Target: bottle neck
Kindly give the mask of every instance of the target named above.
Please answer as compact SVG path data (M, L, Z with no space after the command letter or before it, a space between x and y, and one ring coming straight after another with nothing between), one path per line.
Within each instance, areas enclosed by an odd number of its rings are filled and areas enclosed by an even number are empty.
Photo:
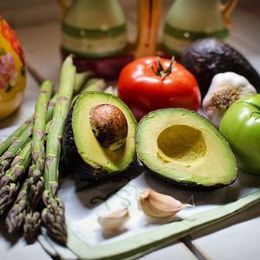
M65 19L65 23L79 27L84 28L94 29L98 29L102 27L102 29L107 28L116 27L125 24L125 18L124 13L122 9L117 0L74 0L73 4L66 14Z
M72 7L75 8L80 9L85 12L86 11L99 11L101 12L105 10L106 11L110 10L110 8L113 8L118 5L118 4L117 0L74 0L73 5Z

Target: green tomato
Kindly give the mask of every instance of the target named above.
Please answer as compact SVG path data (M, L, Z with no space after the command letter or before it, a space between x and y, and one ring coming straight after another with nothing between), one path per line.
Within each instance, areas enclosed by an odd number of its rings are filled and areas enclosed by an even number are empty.
M230 144L238 160L239 166L246 171L252 173L260 175L260 94L249 96L240 99L229 107L222 119L220 125L220 132L225 136L227 140Z

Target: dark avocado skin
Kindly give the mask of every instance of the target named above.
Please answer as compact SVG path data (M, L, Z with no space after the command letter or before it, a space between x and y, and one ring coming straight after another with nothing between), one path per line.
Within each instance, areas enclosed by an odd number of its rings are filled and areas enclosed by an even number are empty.
M94 168L86 163L81 157L77 149L74 139L74 135L72 127L72 123L73 107L72 107L66 119L64 128L64 132L62 140L62 146L63 160L70 174L74 176L76 179L86 181L92 181L94 182L110 178L116 178L120 175L124 176L124 174L127 174L127 171L109 173L101 168ZM132 162L128 165L130 166L134 164L137 158L134 158Z
M260 76L256 70L252 66L245 57L241 54L235 49L229 45L221 41L214 38L206 38L204 39L195 41L186 49L182 56L181 63L194 75L197 80L200 87L201 93L203 97L205 96L211 83L212 78L219 73L230 71L234 72L243 76L248 79L248 81L257 89L258 93L260 89Z
M77 150L77 148L74 141L74 136L72 126L72 122L73 106L66 119L64 128L64 132L62 140L62 152L63 150L64 161L70 173L76 177L78 179L96 181L103 177L106 173L107 172L100 170L102 169L95 169L84 162L83 160L80 156Z
M155 172L150 170L148 167L143 164L144 168L145 168L147 173L151 174L162 181L168 184L177 188L188 190L201 191L209 191L218 189L224 187L228 186L235 182L235 179L233 182L226 185L222 183L218 183L214 185L210 186L206 186L198 184L191 182L179 182L173 179L170 179L163 176L158 173Z

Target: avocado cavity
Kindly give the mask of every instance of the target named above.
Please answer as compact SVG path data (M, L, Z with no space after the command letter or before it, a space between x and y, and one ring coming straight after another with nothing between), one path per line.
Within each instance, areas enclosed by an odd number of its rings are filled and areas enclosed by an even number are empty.
M159 135L157 140L158 146L158 156L166 162L171 162L174 160L181 162L192 162L203 157L206 153L207 148L201 131L192 127L185 125L173 125L164 129Z

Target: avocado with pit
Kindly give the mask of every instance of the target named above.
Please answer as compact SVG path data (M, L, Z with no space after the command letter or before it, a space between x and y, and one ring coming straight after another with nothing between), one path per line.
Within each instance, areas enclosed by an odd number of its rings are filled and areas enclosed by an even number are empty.
M168 108L150 112L142 119L138 125L136 135L136 146L137 156L140 160L151 172L160 177L167 182L194 189L210 189L222 187L231 184L236 180L237 174L237 166L235 157L231 150L230 146L218 130L205 118L195 112L182 109L176 109Z
M211 83L212 79L216 74L226 72L234 72L247 78L250 83L259 91L260 85L260 76L258 73L244 56L238 51L232 47L228 44L214 38L205 38L194 42L186 49L182 56L181 63L194 75L198 82L201 92L202 96L205 96Z
M65 123L64 134L62 140L62 145L64 162L71 173L79 179L84 180L96 181L101 179L108 178L127 169L135 159L135 144L134 137L137 123L130 109L118 98L108 93L96 92L88 92L81 95L74 104L68 115Z

